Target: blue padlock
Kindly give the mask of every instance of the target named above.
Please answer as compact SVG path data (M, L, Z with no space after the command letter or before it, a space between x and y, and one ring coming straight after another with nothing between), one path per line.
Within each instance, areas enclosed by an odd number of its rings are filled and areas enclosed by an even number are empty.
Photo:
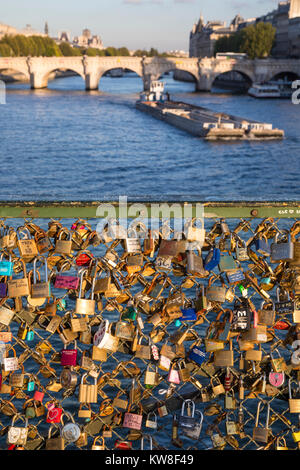
M9 261L5 260L3 260L3 254L2 252L0 259L0 276L12 276L13 270L13 263L11 260L11 255L9 255Z
M27 387L27 391L33 391L35 387L35 382L31 380L31 381L28 382Z
M182 317L179 318L179 320L184 321L195 321L197 320L197 316L196 312L194 308L191 308L183 309L181 307Z
M255 247L257 252L262 255L268 257L266 256L270 256L271 251L270 247L266 238L265 239L261 238L259 238L255 240Z
M34 331L30 330L30 332L29 330L26 336L26 341L32 341L34 338Z
M182 322L178 319L175 320L175 325L176 327L180 327L182 323L180 323Z
M204 261L204 269L208 271L212 271L214 268L218 266L220 261L221 255L220 249L215 247L211 250L210 250L206 257Z
M195 346L190 350L189 355L189 359L195 362L200 365L208 359L208 355L206 351L201 349L199 346Z

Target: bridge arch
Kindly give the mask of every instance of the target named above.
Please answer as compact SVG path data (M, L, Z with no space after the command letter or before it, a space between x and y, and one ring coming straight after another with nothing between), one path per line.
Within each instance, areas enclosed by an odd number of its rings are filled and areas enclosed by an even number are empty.
M19 80L21 80L25 82L29 82L30 77L28 71L29 70L25 71L23 68L7 66L0 66L0 80L1 78L2 73L3 75L12 76L16 74L20 75Z
M251 74L242 70L234 69L222 72L216 73L213 75L211 83L211 87L216 87L218 84L221 88L222 86L230 88L230 81L232 86L239 86L239 76L240 78L240 88L246 91L247 89L251 87L252 83L255 81ZM226 81L228 84L226 85Z
M43 85L43 87L47 87L50 75L55 72L71 72L79 76L83 79L83 84L85 84L85 75L75 67L69 66L69 65L64 67L62 66L54 66L49 69L45 72L43 73L40 79Z
M289 81L294 81L299 79L300 77L300 73L299 73L292 71L280 71L282 72L277 72L277 73L271 76L270 80L281 80L286 79Z
M125 65L127 66L120 64L121 65L116 64L118 65L109 66L104 69L98 70L95 77L95 81L98 85L98 90L100 87L100 85L102 77L109 72L115 70L122 69L123 71L127 70L134 73L139 77L141 78L141 83L143 79L143 74L141 68L138 68L131 65Z

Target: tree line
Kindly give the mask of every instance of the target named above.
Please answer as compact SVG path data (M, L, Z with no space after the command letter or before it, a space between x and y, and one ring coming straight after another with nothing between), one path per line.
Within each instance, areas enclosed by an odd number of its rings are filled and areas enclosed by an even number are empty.
M43 56L47 57L74 56L81 56L85 55L93 57L100 56L130 56L130 52L126 47L116 48L111 46L101 50L99 49L88 47L72 47L69 43L65 42L58 44L52 39L48 37L15 35L16 36L4 36L0 41L0 56L5 57L26 57L30 56L34 57ZM159 56L168 56L164 53L160 54L157 49L152 48L148 51L139 49L133 54L140 57L144 56L148 57Z
M230 36L223 36L218 39L215 44L215 54L219 52L227 52L246 53L250 59L262 58L270 56L275 40L276 29L269 23L260 22L255 25L251 25L236 32Z

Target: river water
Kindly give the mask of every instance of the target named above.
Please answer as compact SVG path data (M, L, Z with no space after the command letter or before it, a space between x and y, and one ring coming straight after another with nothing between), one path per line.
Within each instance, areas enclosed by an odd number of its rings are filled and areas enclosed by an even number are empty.
M49 88L44 90L30 90L28 85L12 84L7 86L7 104L0 107L0 133L1 137L0 154L2 165L0 176L1 199L65 199L99 199L122 195L142 197L196 197L203 200L278 200L299 199L299 158L300 140L299 107L288 100L257 100L246 95L194 93L194 84L173 81L172 76L164 77L166 88L173 99L186 101L220 111L271 123L275 126L284 129L286 136L283 142L241 143L208 143L140 112L135 109L135 102L142 87L142 79L131 74L123 78L102 77L98 91L85 93L83 80L79 76L55 80L49 83Z

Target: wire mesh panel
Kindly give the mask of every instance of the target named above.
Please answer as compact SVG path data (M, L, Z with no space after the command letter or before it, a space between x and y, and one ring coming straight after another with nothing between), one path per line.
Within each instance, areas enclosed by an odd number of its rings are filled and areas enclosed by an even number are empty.
M10 218L9 208L2 208L0 276L0 358L2 366L0 396L0 445L2 449L15 446L27 449L69 450L78 449L191 449L297 449L300 440L299 419L300 408L298 340L300 268L297 209L295 202L286 214L283 202L279 207L247 205L227 209L226 221L216 206L206 208L205 224L197 227L197 220L189 220L180 232L174 221L156 220L157 229L140 222L124 229L119 219L100 224L97 218L70 218L70 213L61 213L66 219L50 219L52 212L41 213L38 204L31 208L30 218ZM266 209L272 216L259 219ZM249 217L238 218L241 212ZM30 210L22 206L18 211Z

